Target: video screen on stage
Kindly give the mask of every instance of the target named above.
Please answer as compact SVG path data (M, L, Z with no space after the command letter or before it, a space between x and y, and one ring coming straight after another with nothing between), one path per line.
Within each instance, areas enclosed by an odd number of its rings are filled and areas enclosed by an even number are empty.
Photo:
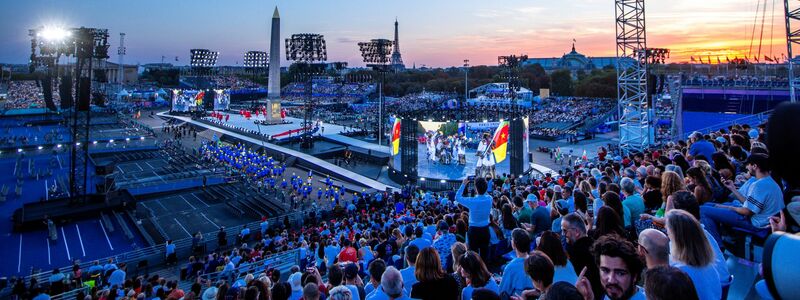
M186 112L195 111L202 108L202 103L205 93L204 91L192 90L173 90L172 105L172 111L181 112Z
M214 101L214 110L217 111L222 111L227 110L229 109L230 101L230 94L229 90L225 89L226 90L215 90Z
M439 122L419 121L417 137L418 147L418 176L422 178L453 180L462 179L472 175L489 173L493 171L497 174L509 173L510 167L507 148L508 136L508 122Z

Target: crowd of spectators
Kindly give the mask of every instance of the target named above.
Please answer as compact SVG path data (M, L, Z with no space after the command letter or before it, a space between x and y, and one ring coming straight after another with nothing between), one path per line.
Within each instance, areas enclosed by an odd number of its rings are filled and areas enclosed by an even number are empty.
M617 107L612 99L600 98L558 98L545 98L540 104L536 112L530 115L530 133L534 135L549 137L556 137L568 134L576 134L571 129L577 124L595 119L604 115Z
M206 271L208 261L222 261L231 274L227 279L195 285L191 293L179 292L167 282L162 293L136 290L137 283L106 284L122 298L203 299L571 299L724 299L733 279L726 261L732 250L729 241L741 235L757 235L780 231L797 232L800 178L795 174L796 120L800 105L785 105L777 108L768 125L756 129L739 125L706 134L696 132L688 139L626 155L605 152L590 161L582 161L557 172L540 177L501 175L496 178L465 179L457 191L431 192L407 186L396 192L356 193L346 197L343 192L319 191L318 197L332 203L331 209L314 210L302 228L292 228L273 235L267 223L259 234L243 229L239 238L246 242L241 247L202 259L190 258L191 263ZM277 240L286 244L273 250L299 248L300 261L285 281L273 271L256 274L237 274L234 259L247 261ZM234 147L215 156L235 162L230 156L254 157L241 149ZM254 235L256 247L247 247Z
M681 84L684 86L697 86L720 87L733 87L756 88L786 88L789 84L788 79L784 77L768 76L734 75L736 76L714 76L695 74L682 79Z
M355 82L339 83L328 80L315 80L312 84L312 95L321 103L329 104L332 103L350 103L363 100L370 94L375 92L375 85L371 83L363 83ZM304 100L307 96L306 83L299 83L291 83L282 88L281 94L285 100L296 102Z
M27 80L23 81L12 81L9 83L7 97L4 105L4 109L38 108L44 107L45 105L42 89L38 82L31 80Z

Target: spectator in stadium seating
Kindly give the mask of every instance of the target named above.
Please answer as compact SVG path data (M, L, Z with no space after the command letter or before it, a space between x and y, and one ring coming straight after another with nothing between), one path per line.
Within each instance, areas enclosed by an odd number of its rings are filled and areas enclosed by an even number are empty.
M673 261L672 265L687 273L694 283L702 288L697 290L699 299L703 300L720 299L722 295L722 290L718 273L714 268L714 252L705 236L701 225L692 215L683 210L673 209L666 213L666 226L668 235L670 239L672 257Z
M302 299L305 300L319 300L321 295L320 294L319 287L314 283L308 283L303 287L302 294ZM334 288L331 292L332 296L334 294L334 290L337 290ZM345 290L349 293L350 292L346 288L342 288ZM335 291L338 293L339 291L340 290ZM343 298L338 298L341 299Z
M419 253L419 249L416 245L410 244L405 249L405 261L408 267L400 270L405 288L406 295L410 295L411 288L414 284L418 282L416 278L415 271L416 260Z
M333 300L351 300L358 298L354 297L351 290L344 286L338 286L330 290L330 294L328 299ZM303 300L308 300L306 299L315 300L320 299L319 290L316 286L312 287L315 288L315 292L310 290L309 285L313 285L313 283L309 283L304 290L304 295ZM309 297L304 296L306 295L305 291L307 288L309 291ZM316 292L316 296L312 294Z
M358 263L358 252L352 245L349 239L342 239L342 250L338 253L337 258L339 263Z
M481 288L485 288L499 294L499 287L478 254L473 251L469 251L459 258L459 264L462 276L467 279L468 285L461 290L461 299L466 300L471 299L475 289Z
M698 300L697 291L696 287L690 277L684 272L678 268L669 266L660 266L653 268L649 268L644 275L645 283L644 288L647 299L652 300L686 299L687 300Z
M710 160L712 156L716 151L715 147L712 142L707 141L702 133L698 132L695 132L690 135L689 140L691 145L689 149L688 154L695 158L701 155L707 159ZM713 166L713 162L709 162Z
M412 286L410 298L419 299L446 299L453 300L458 299L458 293L456 281L445 273L441 266L441 262L438 254L435 249L429 247L421 250L417 258L415 274L418 281Z
M369 295L365 300L406 300L411 298L405 292L403 278L399 271L395 267L390 266L382 273L379 281L380 283L378 288L376 288L375 292Z
M439 254L442 261L442 266L447 266L451 259L451 246L456 243L456 238L454 234L449 232L450 226L443 220L438 223L437 227L438 231L437 232L436 237L433 242L432 247L436 249Z
M224 226L221 226L219 229L217 236L218 246L219 249L221 249L227 246L227 234Z
M666 234L658 230L649 228L644 230L639 234L638 245L639 254L645 258L646 267L649 269L655 268L661 266L668 266L670 253L669 250L669 240Z
M600 281L603 287L605 295L610 299L637 300L644 300L645 296L642 289L636 285L641 273L644 268L644 264L639 257L635 248L632 243L617 235L605 235L597 240L592 247L592 253L600 271ZM590 284L584 276L587 270L582 270L577 286L579 290L585 298L592 299L598 298L591 294Z
M449 264L451 264L451 269L454 271L449 275L458 283L458 290L460 290L466 285L465 278L461 275L459 263L459 258L463 255L468 251L467 246L463 243L457 242L450 247L451 258Z
M302 297L303 293L302 294L303 289L302 282L302 273L296 272L289 276L288 281L291 286L291 293L287 300L298 300Z
M575 269L576 274L580 274L584 269L587 269L585 276L591 284L591 288L596 296L604 295L603 287L600 282L599 271L596 263L591 252L591 248L595 240L587 235L586 224L577 214L571 213L563 218L561 226L562 234L566 239L567 245L566 249L573 266Z
M693 192L695 197L700 204L715 200L713 198L712 190L705 172L701 168L697 167L690 167L686 172L686 180L688 189Z
M519 294L526 289L529 289L533 287L529 279L526 278L524 267L524 262L528 255L530 248L531 240L528 234L525 230L519 228L512 231L511 241L515 256L504 268L503 275L500 286L500 292L501 298L505 298Z
M531 239L533 239L546 230L551 229L552 225L552 220L547 208L539 204L538 198L533 194L529 194L524 201L531 210L530 219L530 223L526 222L520 217L520 221L522 228L526 229Z
M559 281L561 282L556 282L551 285L548 290L547 293L538 298L541 300L584 300L583 296L579 292L577 288L573 284L563 281Z
M730 190L737 201L725 205L708 203L701 207L701 220L706 229L714 237L718 244L722 243L718 225L732 226L755 232L765 230L769 224L769 218L779 213L784 207L783 195L779 186L770 175L771 168L768 156L761 154L753 154L744 162L749 171L755 175L756 180L752 184L747 194L742 194L734 185L732 181L727 180L723 183Z
M553 282L564 281L574 283L577 279L577 275L575 272L575 268L569 260L560 240L559 235L550 231L545 231L541 236L537 246L537 250L542 252L547 255L550 259L554 266L554 271ZM560 221L559 223L559 229L560 227Z
M474 185L476 197L463 197L464 189L470 182L469 178L464 179L460 187L456 193L456 203L465 206L469 211L469 225L467 238L469 249L478 252L483 259L487 259L489 254L490 235L489 230L489 218L492 205L492 197L486 194L488 185L485 179L479 177L474 180Z
M695 219L699 220L701 215L700 210L700 206L693 194L687 191L677 191L669 200L666 210L668 212L674 209L682 210L687 212L692 215ZM721 249L714 238L707 230L703 229L704 236L705 236L715 254L715 261L714 265L722 284L725 285L730 284L731 277L727 266L725 257Z
M363 283L360 278L358 273L359 271L357 265L354 263L350 263L345 266L344 271L345 282L344 285L352 292L353 299L362 300L366 299L366 293L363 287Z
M547 293L553 282L553 278L555 270L553 263L547 255L540 251L533 251L524 262L525 272L532 282L534 289L525 290L520 295L520 299L526 299L540 297Z
M369 297L376 291L378 286L380 286L381 282L381 275L385 272L386 268L386 264L383 259L377 258L368 265L368 269L370 278L369 284L364 285L365 291Z
M639 219L639 216L645 212L645 208L644 201L643 197L636 191L636 187L633 179L626 177L620 181L620 185L622 193L625 197L622 203L625 208L627 208L630 213L630 219L626 220L625 224L634 224L635 220Z
M123 263L121 263L118 269L114 270L111 274L108 279L108 284L111 286L115 286L122 287L124 282L126 278L126 274L125 269L126 265Z

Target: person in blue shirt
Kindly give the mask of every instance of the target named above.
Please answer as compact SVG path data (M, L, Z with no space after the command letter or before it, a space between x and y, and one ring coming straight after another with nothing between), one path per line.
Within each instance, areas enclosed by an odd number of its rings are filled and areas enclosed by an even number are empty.
M406 295L410 295L411 291L411 287L418 282L415 273L415 269L416 259L419 253L420 248L415 245L411 244L405 248L405 259L408 267L399 271L402 276L402 280L404 284L404 291Z
M683 210L674 209L666 212L666 224L667 232L670 242L672 261L671 265L678 268L687 273L696 286L698 299L703 300L714 300L721 299L722 295L721 281L715 268L715 254L703 231L701 224L689 213Z
M166 244L165 245L165 251L166 261L168 265L177 263L176 251L176 247L172 240L167 240Z
M484 178L476 178L474 181L474 188L477 196L473 197L463 197L465 186L470 182L469 177L463 180L461 185L456 193L456 204L466 207L469 211L469 226L467 234L468 249L478 252L483 260L486 261L489 255L490 235L489 230L489 218L492 206L492 198L487 194L488 184Z
M488 289L499 294L499 287L484 263L474 251L469 251L461 256L458 263L461 275L463 277L467 279L468 285L462 289L461 296L461 300L471 300L473 293L476 289L483 288Z
M430 240L423 237L424 233L423 228L421 227L416 227L414 230L414 234L415 238L408 244L413 245L414 245L418 247L418 249L423 249L432 245L432 243Z
M693 158L703 155L712 167L714 166L711 156L716 152L716 149L712 142L707 141L702 133L698 132L691 133L690 139L691 145L688 152Z
M524 262L528 255L528 251L530 250L531 240L527 232L523 229L517 228L512 231L511 242L515 254L515 258L510 261L503 269L503 275L499 289L501 298L507 298L516 295L520 295L524 290L533 288L532 282L527 277L524 267Z
M370 294L366 298L366 300L410 300L409 295L405 291L408 284L404 282L401 273L394 267L390 266L384 271L380 278L380 285Z

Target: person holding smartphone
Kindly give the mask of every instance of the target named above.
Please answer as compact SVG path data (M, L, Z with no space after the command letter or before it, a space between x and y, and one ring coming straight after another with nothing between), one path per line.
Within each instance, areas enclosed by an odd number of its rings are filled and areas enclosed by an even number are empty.
M474 182L474 190L477 196L471 197L462 196L466 187L470 182L470 178L464 179L459 189L456 193L456 204L466 207L469 211L469 226L467 234L467 240L468 248L480 254L481 258L485 261L488 260L490 239L489 226L489 219L492 206L492 198L486 193L488 188L487 181L483 178L478 177Z

